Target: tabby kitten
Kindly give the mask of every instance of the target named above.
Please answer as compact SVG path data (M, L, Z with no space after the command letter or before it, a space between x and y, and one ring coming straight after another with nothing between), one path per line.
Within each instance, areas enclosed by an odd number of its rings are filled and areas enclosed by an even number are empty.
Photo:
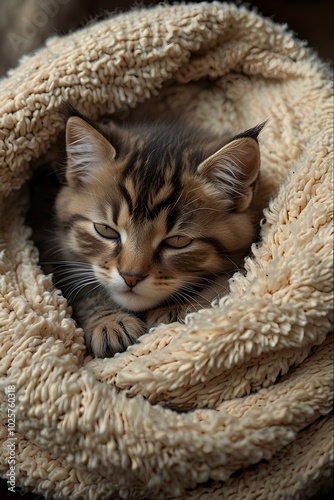
M55 271L56 282L72 303L75 317L84 330L89 351L96 357L108 357L124 350L151 327L162 322L182 321L187 313L210 305L211 300L228 292L228 278L240 266L256 232L253 205L253 196L260 165L260 154L257 138L262 128L262 124L228 140L184 124L166 123L146 123L121 125L111 122L98 126L73 109L66 125L66 140L67 162L65 183L61 188L56 200L57 235L62 257Z

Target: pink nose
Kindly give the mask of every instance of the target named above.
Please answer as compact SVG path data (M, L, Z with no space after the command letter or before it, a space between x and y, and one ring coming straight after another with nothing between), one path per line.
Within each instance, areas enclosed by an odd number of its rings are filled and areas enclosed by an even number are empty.
M124 280L127 286L128 286L131 288L135 287L137 284L139 282L143 280L145 276L140 274L131 274L125 273L121 271L118 271Z

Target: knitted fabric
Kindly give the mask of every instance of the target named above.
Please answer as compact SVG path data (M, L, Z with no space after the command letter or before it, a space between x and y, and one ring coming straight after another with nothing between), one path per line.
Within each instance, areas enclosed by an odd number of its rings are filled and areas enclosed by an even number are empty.
M333 116L331 76L327 66L283 27L241 7L215 2L138 9L97 22L69 35L50 39L44 48L24 59L0 84L1 155L0 160L0 287L1 424L0 473L8 480L9 457L15 454L15 485L51 498L106 499L307 498L330 480L333 458L332 402L333 382L331 330L332 292L332 209ZM188 120L211 128L241 131L270 117L260 139L262 178L271 199L264 213L260 242L252 246L252 255L245 260L245 271L233 275L230 293L210 308L189 315L185 324L161 325L143 337L139 343L111 359L93 359L86 354L82 330L75 325L65 300L38 265L38 254L25 221L29 203L27 189L37 161L52 148L65 126L60 103L67 101L92 118L124 108L173 109ZM12 401L16 418L13 425Z

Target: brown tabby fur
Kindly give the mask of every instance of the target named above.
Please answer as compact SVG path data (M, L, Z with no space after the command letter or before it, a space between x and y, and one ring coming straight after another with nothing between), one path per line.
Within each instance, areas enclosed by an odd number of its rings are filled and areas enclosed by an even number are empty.
M73 304L75 317L84 330L89 351L97 357L113 356L115 352L124 350L151 327L162 322L183 321L187 313L210 305L212 300L228 292L228 280L232 273L241 266L244 257L254 239L261 211L253 195L258 179L260 160L257 138L262 124L228 140L187 125L164 122L118 125L113 122L97 125L71 108L66 133L67 162L65 182L56 199L58 262L54 269L56 283Z

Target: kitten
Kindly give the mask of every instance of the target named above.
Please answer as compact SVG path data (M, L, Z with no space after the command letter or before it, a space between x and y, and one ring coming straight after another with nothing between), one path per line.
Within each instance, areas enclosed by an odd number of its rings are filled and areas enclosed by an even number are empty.
M66 127L66 142L67 162L65 182L56 198L55 209L57 225L57 236L62 261L55 267L55 281L72 303L75 317L84 330L88 349L95 357L110 357L119 351L123 351L151 327L162 322L183 321L187 313L210 305L211 301L228 292L228 278L239 267L255 236L258 217L253 200L255 189L259 175L260 155L257 138L264 124L257 126L228 140L198 128L179 123L160 122L121 125L112 121L98 126L72 108Z

